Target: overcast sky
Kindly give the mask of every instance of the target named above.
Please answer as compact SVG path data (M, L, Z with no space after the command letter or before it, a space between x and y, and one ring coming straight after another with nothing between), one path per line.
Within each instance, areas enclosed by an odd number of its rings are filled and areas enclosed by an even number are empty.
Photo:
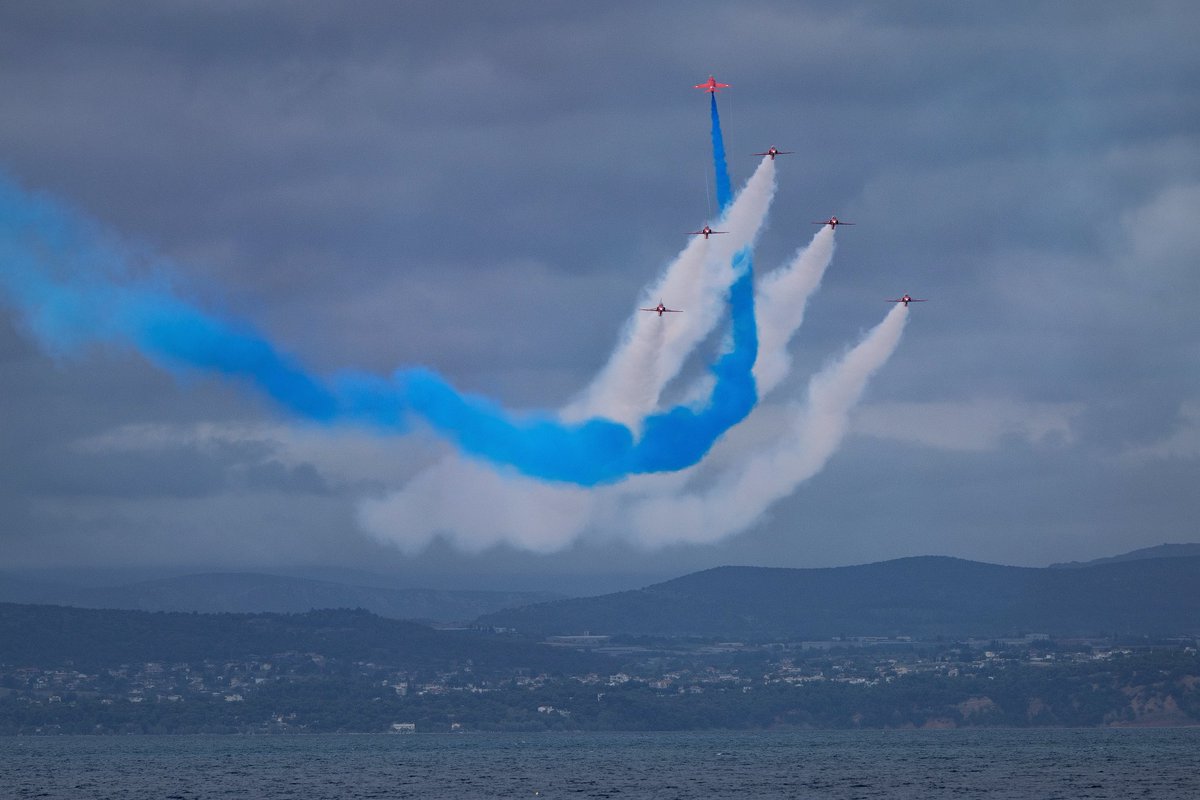
M547 554L505 545L462 553L446 541L404 551L363 525L362 504L401 492L450 452L438 439L298 422L246 385L212 376L168 374L125 347L46 352L17 309L0 297L0 568L367 570L409 585L601 589L633 586L720 564L822 567L933 553L1022 566L1099 557L1160 543L1200 540L1200 88L1200 7L1190 2L841 3L694 0L656 3L4 2L0 11L0 170L27 190L47 193L123 240L192 304L252 325L317 373L430 365L459 387L523 409L566 405L603 366L644 290L713 213L707 95L690 88L712 74L733 86L718 97L733 181L742 184L770 144L796 153L778 158L778 191L754 259L760 271L783 264L831 213L858 224L837 230L836 254L793 345L794 373L739 433L752 451L812 375L882 319L902 292L918 297L895 355L872 377L840 448L822 469L747 530L714 543L650 549L627 540L616 520ZM454 503L482 503L467 481L454 488Z

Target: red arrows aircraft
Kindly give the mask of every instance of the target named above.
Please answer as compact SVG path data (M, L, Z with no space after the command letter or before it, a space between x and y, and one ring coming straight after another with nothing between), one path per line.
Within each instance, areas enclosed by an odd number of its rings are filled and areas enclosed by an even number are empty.
M729 232L712 230L707 224L701 230L697 231L689 232L689 235L703 235L706 240L708 239L710 235L717 234L724 234Z
M753 154L751 155L760 156L770 156L771 160L774 160L777 155L784 154L791 154L795 151L781 151L772 145L767 151Z
M711 93L716 93L721 88L729 88L729 84L716 82L714 77L710 75L710 77L707 82L695 85L694 88L703 89Z
M845 222L841 221L835 216L831 216L827 221L816 221L811 224L828 225L835 230L838 225L853 225L856 223Z
M920 299L912 298L909 294L904 294L901 298L888 300L891 302L898 302L902 303L907 307L910 302L924 302L928 299Z
M642 311L656 312L660 318L664 312L673 313L682 313L682 311L673 309L666 308L660 299L659 304L653 308L641 308Z

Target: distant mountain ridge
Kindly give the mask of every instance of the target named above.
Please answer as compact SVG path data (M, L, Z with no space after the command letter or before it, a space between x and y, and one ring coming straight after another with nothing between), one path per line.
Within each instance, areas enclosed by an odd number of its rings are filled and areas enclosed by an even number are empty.
M1074 568L1094 566L1104 564L1143 559L1200 556L1200 543L1168 543L1160 545L1139 549L1114 556L1096 559L1084 562L1075 561L1050 564L1050 568Z
M595 597L568 599L484 615L479 623L543 635L576 633L776 639L823 639L840 636L997 637L1036 632L1061 636L1106 634L1171 635L1200 632L1200 556L1134 560L1074 569L1009 567L931 555L857 566L819 569L719 567L636 590Z
M302 613L319 608L361 608L383 617L447 623L471 621L481 615L512 607L559 599L563 596L547 592L517 592L380 588L257 573L202 573L99 588L82 588L40 585L29 581L8 581L0 601L47 603L74 607L171 612L233 613Z
M1135 582L1120 589L1135 595L1125 608L1113 607L1113 594L1089 585L1087 580L1048 577L1040 573L1084 572L1124 563L1200 558L1200 544L1165 544L1095 561L1055 564L1046 569L1011 567L940 557L919 557L859 566L801 570L747 567L718 567L631 591L570 600L550 592L407 589L257 573L212 572L88 588L0 572L0 602L41 603L89 608L216 613L300 613L323 608L362 608L384 617L448 624L472 621L542 633L615 632L653 635L746 636L935 635L1002 635L1018 630L1065 632L1105 627L1112 632L1134 623L1151 626L1145 632L1182 629L1198 573L1185 565L1181 577L1168 566L1158 567L1167 583L1141 587L1136 580L1156 580L1138 567L1118 578ZM1180 580L1176 603L1161 594L1174 586Z

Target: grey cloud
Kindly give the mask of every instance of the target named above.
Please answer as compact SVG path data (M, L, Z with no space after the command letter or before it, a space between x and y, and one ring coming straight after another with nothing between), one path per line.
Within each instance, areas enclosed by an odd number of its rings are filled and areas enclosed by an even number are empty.
M688 88L711 72L735 85L720 97L731 171L740 180L755 166L749 154L772 144L799 152L780 160L780 194L755 260L760 271L783 261L830 212L860 224L839 231L837 256L796 343L797 375L787 389L802 397L805 377L886 313L885 299L907 291L932 300L915 311L898 353L868 389L867 402L955 402L978 397L1081 405L1072 446L1049 453L1012 442L973 456L934 454L908 443L855 440L815 479L774 510L772 522L721 545L645 556L602 547L537 558L511 553L480 559L443 552L392 561L354 529L354 489L314 458L177 446L153 452L73 455L72 444L128 424L282 420L270 403L212 377L164 375L129 353L113 351L54 357L39 352L6 310L0 332L0 511L38 545L39 558L69 560L89 535L130 559L170 557L162 529L187 530L182 559L235 562L248 541L267 565L275 547L293 556L410 568L531 574L620 568L637 558L650 575L729 562L832 563L935 551L1032 563L1092 557L1174 538L1192 515L1193 458L1134 469L1104 459L1171 433L1181 404L1198 397L1195 246L1187 204L1200 180L1194 5L1182 2L975 5L949 2L833 6L818 3L500 4L465 13L448 3L123 3L117 6L47 2L0 7L0 166L27 186L52 193L164 261L189 299L252 323L317 370L433 365L461 386L532 408L561 404L602 364L640 290L710 212L706 99ZM219 516L229 535L182 523L216 497L234 504ZM288 518L288 535L266 530L274 510ZM378 480L389 487L414 468L404 463Z
M288 466L277 460L271 460L246 466L245 474L247 488L253 491L275 491L293 494L328 494L330 490L328 484L315 467L310 464L302 464L294 466Z

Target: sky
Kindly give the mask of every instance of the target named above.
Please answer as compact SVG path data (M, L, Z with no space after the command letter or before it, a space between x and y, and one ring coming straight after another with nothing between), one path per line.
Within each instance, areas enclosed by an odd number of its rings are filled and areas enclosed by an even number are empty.
M1195 541L1200 508L1200 103L1199 8L1188 2L955 3L665 2L655 4L299 2L3 3L0 17L0 176L30 196L49 198L127 256L127 281L160 287L193 307L253 329L314 375L429 367L457 388L513 409L552 411L574 406L628 338L651 288L694 240L686 234L717 218L707 94L691 88L711 75L732 85L717 97L732 186L745 186L770 145L795 152L774 162L774 194L752 253L762 309L764 277L818 242L816 221L839 216L832 257L788 347L791 368L694 471L597 489L540 482L465 457L436 433L303 420L239 377L173 368L117 340L50 346L19 304L0 292L0 570L86 570L145 576L204 570L249 570L393 580L397 585L589 592L628 588L722 564L823 567L933 554L1026 566L1095 558L1166 542ZM840 419L816 420L809 381L841 365L907 293L920 298ZM704 338L662 397L667 404L704 394L707 365L729 348L727 317ZM789 424L804 415L830 441L800 479L764 488L809 451L811 435L789 446Z

